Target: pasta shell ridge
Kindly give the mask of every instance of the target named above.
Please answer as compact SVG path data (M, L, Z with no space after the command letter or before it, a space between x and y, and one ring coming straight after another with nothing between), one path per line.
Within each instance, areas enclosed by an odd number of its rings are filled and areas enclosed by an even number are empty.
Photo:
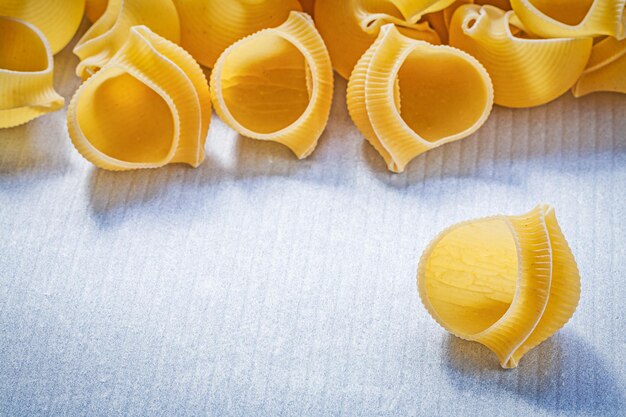
M478 59L485 67L493 80L496 104L508 107L530 107L544 104L557 98L567 91L582 74L591 52L592 38L537 39L515 35L511 32L511 28L516 29L522 36L525 31L525 27L519 27L512 11L507 12L491 6L462 5L455 13L450 29L450 44L469 53Z
M623 93L626 94L626 39L619 41L615 38L611 37L607 37L594 46L587 67L572 90L574 96L579 97L595 92L604 91Z
M63 107L64 99L53 89L53 59L51 49L42 31L32 24L18 18L0 16L0 65L0 128L5 128L18 126L28 122L44 114L55 111Z
M0 3L0 16L10 16L24 20L34 25L42 31L51 47L52 54L56 54L60 51L69 43L76 33L80 25L82 19L85 6L85 0L2 0Z
M254 139L278 142L290 148L298 158L303 159L313 151L328 121L333 93L333 81L332 66L325 46L310 17L303 12L291 12L286 22L276 28L264 29L237 42L225 50L216 63L211 75L211 93L214 106L221 119L240 134Z
M181 45L191 53L198 62L205 66L212 68L220 55L227 47L239 40L260 30L278 26L286 20L290 12L302 10L300 3L296 0L174 0L180 16L182 32L181 37Z
M493 102L493 89L487 72L477 60L464 52L449 46L431 44L409 38L401 34L394 25L386 25L381 30L378 39L364 55L355 68L348 85L348 106L351 117L364 136L377 150L386 161L388 169L394 172L402 172L410 161L420 154L439 146L468 136L480 128L490 114Z
M564 326L574 313L580 296L580 279L574 258L559 227L552 206L541 205L523 216L496 216L460 223L445 230L431 243L422 256L418 270L418 290L423 303L430 315L444 328L458 337L483 344L496 354L503 368L516 368L522 356Z
M74 146L88 160L98 167L110 170L124 170L160 167L170 163L186 163L196 168L204 159L204 146L210 123L210 96L207 83L200 67L187 52L173 43L152 32L145 25L132 28L127 41L117 54L97 73L84 82L71 101L68 111L68 129Z
M76 72L79 77L86 79L105 65L117 52L124 44L133 26L145 25L157 34L175 43L180 42L180 25L177 12L172 0L109 0L105 12L86 32L75 47L74 52L81 60L77 67Z

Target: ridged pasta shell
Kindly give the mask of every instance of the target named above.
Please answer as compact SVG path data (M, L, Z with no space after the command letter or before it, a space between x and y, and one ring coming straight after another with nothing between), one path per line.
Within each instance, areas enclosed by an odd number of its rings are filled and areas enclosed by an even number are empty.
M579 97L595 92L604 91L626 93L626 39L619 41L612 37L608 37L597 43L593 48L590 59L584 72L572 90L574 96Z
M108 0L86 0L85 9L85 14L90 22L96 22L104 13L107 8Z
M196 168L204 159L204 147L210 122L211 108L208 84L200 67L187 52L175 44L157 35L144 26L137 26L132 28L126 42L117 54L97 73L84 82L71 101L68 111L68 128L71 140L78 151L88 160L98 167L110 170L125 170L160 167L170 163L186 163Z
M405 36L392 24L381 27L379 36L357 64L349 80L347 98L349 113L358 128L385 160L390 171L402 172L410 161L418 155L440 145L467 137L478 129L487 119L493 104L493 89L487 72L477 60L460 50L444 45L437 46Z
M516 368L522 356L558 331L574 315L580 296L580 277L573 255L561 231L553 207L542 205L522 216L498 216L461 223L442 232L428 247L421 258L418 270L418 290L422 301L431 316L446 330L458 337L483 344L494 352L503 368Z
M626 0L511 0L513 9L528 31L536 35L548 38L583 37L606 35L612 36L622 39L626 36L626 16L624 12L626 5Z
M182 32L182 46L193 55L195 59L203 65L212 68L220 55L227 47L239 40L260 30L277 26L284 22L291 11L301 11L301 6L298 0L174 0L180 16Z
M333 97L333 79L332 66L326 48L309 15L301 12L291 12L287 20L280 27L262 30L231 45L218 59L211 75L211 93L214 106L221 119L240 134L254 139L274 141L289 147L298 158L305 158L314 150L328 120Z
M17 18L0 16L0 128L14 127L20 125L49 112L55 111L63 107L64 99L53 88L53 61L51 49L43 33L32 24Z
M422 40L435 44L442 43L438 33L430 26L428 21L418 22L425 13L441 10L452 2L448 0L441 1L429 0L316 0L315 7L316 24L328 48L334 68L343 78L348 79L355 65L359 59L376 39L382 26L389 23L397 25L402 33L410 38Z
M42 31L50 46L52 53L55 54L63 49L71 40L76 33L79 27L83 16L85 5L85 0L0 0L0 16L9 16L18 18L26 21L34 25Z
M105 65L117 52L125 42L130 32L131 27L139 25L146 25L153 32L175 43L180 42L180 26L177 12L172 0L109 0L105 12L90 28L79 41L73 51L81 60L77 67L76 74L85 80Z
M496 104L511 107L528 107L537 106L553 100L565 93L576 81L583 71L590 54L593 41L589 38L533 39L524 36L525 28L517 22L512 11L507 12L491 6L463 5L455 12L450 29L450 44L471 54L483 64L489 73L494 84ZM515 36L512 29L518 32Z

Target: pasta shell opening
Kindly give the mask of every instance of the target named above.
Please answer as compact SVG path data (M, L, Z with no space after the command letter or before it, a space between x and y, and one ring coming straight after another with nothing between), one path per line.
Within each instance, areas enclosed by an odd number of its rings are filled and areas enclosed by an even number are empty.
M9 16L21 19L35 25L45 36L53 54L58 53L69 43L76 33L81 23L85 7L85 0L2 0L0 3L0 16Z
M506 368L516 367L523 355L559 330L574 314L580 295L580 278L574 258L557 222L553 207L541 205L522 216L499 216L460 223L444 231L431 243L422 256L418 270L418 289L423 303L433 318L448 331L464 339L478 342L488 347L497 355L501 365Z
M493 102L493 91L488 74L478 61L469 55L457 49L442 45L438 46L406 37L393 25L386 25L381 29L379 37L356 65L348 85L348 109L353 120L359 129L385 160L390 171L402 172L410 161L418 155L440 145L469 136L485 122L491 110Z
M64 99L53 89L53 62L52 53L43 33L33 25L20 19L0 16L0 83L0 91L4 93L0 94L0 128L6 128L20 125L49 112L55 111L63 107Z
M292 12L288 20L278 28L263 30L239 41L227 49L218 60L211 76L211 92L217 112L225 122L242 135L256 139L275 141L289 147L300 158L304 158L313 151L329 117L333 86L332 69L326 49L309 16L300 12Z
M86 0L85 9L85 14L90 22L96 22L104 13L106 9L108 4L108 0Z
M174 0L179 13L182 31L182 46L187 50L203 65L212 68L223 51L236 41L266 28L276 27L284 22L288 17L290 12L302 10L300 3L296 0Z

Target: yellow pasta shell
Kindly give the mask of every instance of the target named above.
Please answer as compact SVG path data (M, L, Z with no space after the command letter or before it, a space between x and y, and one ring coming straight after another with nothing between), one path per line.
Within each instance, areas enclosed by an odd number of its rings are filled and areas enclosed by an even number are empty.
M624 11L626 4L626 0L511 0L512 8L529 32L546 38L581 37L608 35L623 39L626 35L626 18Z
M587 67L576 84L573 88L573 94L577 97L583 96L594 92L605 91L622 93L626 93L626 39L619 41L616 38L608 37L594 45Z
M182 46L192 54L197 61L211 69L220 55L228 46L239 40L260 30L277 26L284 22L292 10L301 11L301 6L298 0L174 0L180 16L182 32Z
M305 158L313 151L328 121L333 93L333 72L327 50L309 15L301 12L291 12L287 20L280 27L262 30L231 45L218 59L211 75L211 91L213 103L220 118L240 134L251 138L278 142L290 148L299 159Z
M525 28L517 22L512 11L507 12L491 6L463 5L455 12L450 29L450 44L471 54L483 64L489 73L494 84L496 104L511 107L528 107L537 106L553 100L565 93L576 81L583 71L590 54L593 42L591 38L536 39L523 37ZM515 36L511 30L518 32Z
M541 205L523 216L498 216L461 223L444 231L431 243L422 256L418 270L418 288L421 299L431 316L445 329L458 337L483 344L496 354L503 368L515 368L522 356L558 331L573 315L580 297L580 277L573 255L560 229L553 207Z
M108 0L86 0L85 7L85 14L90 22L96 22L104 13L108 4Z
M477 60L460 50L444 45L434 45L404 36L394 25L389 24L382 27L378 38L358 62L349 80L347 98L349 113L358 128L385 160L390 171L402 172L410 161L418 155L443 144L464 138L476 131L487 119L493 105L493 89L487 72Z
M334 0L316 0L315 9L316 24L328 48L334 68L343 78L348 79L355 65L359 59L377 38L380 28L386 24L395 24L404 35L414 39L424 40L434 44L441 43L440 37L427 20L419 21L424 14L441 10L453 2L449 0Z
M0 16L9 16L18 18L26 21L34 25L42 31L50 46L53 54L55 54L63 49L71 40L76 33L78 29L83 16L85 5L85 0L0 0Z
M145 25L155 33L175 43L180 42L180 26L177 12L172 0L109 0L105 12L90 28L79 41L73 51L81 60L76 69L76 74L85 80L105 65L117 52L125 42L130 32L131 27L138 25Z
M302 10L312 16L314 16L314 14L315 0L299 0L300 3L302 7Z
M0 128L14 127L20 125L49 112L55 111L63 107L64 99L53 88L53 61L51 49L43 33L32 24L17 18L0 16Z
M71 140L78 151L88 160L98 167L110 170L124 170L160 167L170 163L186 163L196 168L204 159L204 146L209 128L211 109L207 82L200 67L187 52L175 44L152 32L146 26L137 26L132 28L126 42L115 56L97 73L84 82L71 101L68 111L68 128Z

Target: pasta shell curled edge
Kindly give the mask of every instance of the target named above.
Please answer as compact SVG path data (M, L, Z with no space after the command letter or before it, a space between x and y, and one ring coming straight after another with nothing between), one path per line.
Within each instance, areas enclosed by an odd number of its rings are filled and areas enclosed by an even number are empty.
M288 18L280 27L262 30L233 44L220 56L211 74L211 94L214 107L222 120L240 134L254 139L278 142L290 148L298 158L303 159L312 153L328 121L333 95L333 79L332 66L325 46L310 17L303 12L291 12Z
M403 36L394 25L384 25L378 38L357 64L349 80L347 98L349 112L353 121L365 137L384 158L390 171L402 172L410 161L418 155L436 147L468 136L480 128L490 114L493 103L493 89L488 73L478 61L466 53L450 46L441 45L437 46Z
M172 0L109 0L105 12L89 29L83 36L75 47L74 52L81 60L76 69L76 74L85 80L105 65L117 52L124 44L133 26L145 25L153 32L175 43L180 42L180 25L177 12Z
M204 159L204 147L210 122L210 96L206 79L200 67L187 52L173 43L153 33L145 25L132 28L127 41L122 48L100 71L83 83L71 101L68 111L68 128L71 140L78 151L88 160L98 167L115 171L145 168L156 168L171 163L186 163L196 168Z
M495 103L503 106L519 108L542 105L557 98L570 89L583 72L592 48L592 38L533 39L514 35L511 28L522 33L526 30L514 22L512 11L507 12L491 6L463 5L455 12L450 29L450 44L469 53L475 57L485 66L493 81L495 93Z
M6 128L20 125L49 112L56 111L64 106L64 99L53 89L53 62L52 51L43 33L32 24L17 18L0 16L0 84L0 128Z
M622 93L626 94L626 39L619 41L613 37L608 37L594 45L587 67L572 90L575 97L580 97L595 92L605 91Z
M519 216L498 216L460 223L442 232L426 249L420 261L417 280L420 297L429 314L446 330L458 337L483 344L495 353L503 368L515 368L526 353L554 334L569 321L576 309L580 296L580 277L573 255L561 231L552 207L542 204L527 214Z

